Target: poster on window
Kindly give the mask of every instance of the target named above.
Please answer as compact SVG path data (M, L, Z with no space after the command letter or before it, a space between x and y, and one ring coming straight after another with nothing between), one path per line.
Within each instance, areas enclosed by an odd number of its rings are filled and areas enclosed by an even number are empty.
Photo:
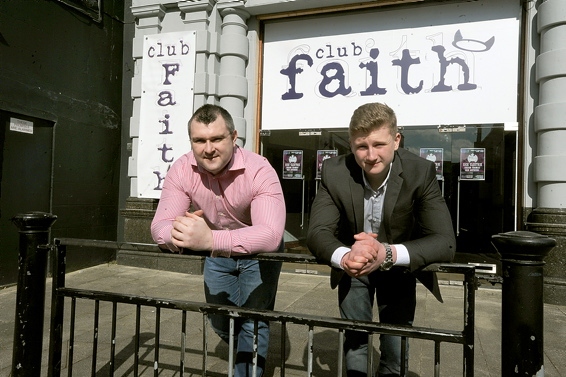
M485 148L460 148L460 180L485 180Z
M420 148L420 156L434 163L435 164L437 180L443 180L443 148Z
M321 179L322 164L326 159L337 156L339 151L335 150L317 150L317 158L316 175L316 179Z
M196 35L194 31L156 34L144 36L140 110L138 143L133 146L138 149L135 154L137 174L136 197L160 199L163 182L168 171L175 160L190 150L187 125L193 110Z
M282 179L303 179L303 150L283 150L283 170Z

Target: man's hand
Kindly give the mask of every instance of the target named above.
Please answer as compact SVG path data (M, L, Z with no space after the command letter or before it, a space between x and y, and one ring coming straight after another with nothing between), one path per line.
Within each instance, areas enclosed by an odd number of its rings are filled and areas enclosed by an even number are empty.
M186 212L184 216L179 216L174 220L171 232L171 237L172 241L177 247L191 249L196 251L203 250L212 251L213 239L211 230L202 216L204 211L198 210L193 213Z
M377 234L373 233L359 233L354 236L355 242L352 246L350 252L344 255L342 262L342 266L347 274L353 277L358 277L368 275L372 272L378 269L385 259L385 247L377 241Z
M354 236L356 241L352 246L350 252L344 255L342 259L342 266L346 273L351 276L354 277L362 276L367 269L374 263L378 256L377 247L378 243L376 239L378 234L372 233L359 233Z

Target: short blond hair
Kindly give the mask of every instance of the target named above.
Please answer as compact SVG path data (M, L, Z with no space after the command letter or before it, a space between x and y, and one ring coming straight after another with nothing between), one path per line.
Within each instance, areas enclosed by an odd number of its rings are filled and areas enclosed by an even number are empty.
M384 127L388 127L392 136L395 136L398 132L397 121L395 113L390 107L385 104L374 102L376 103L369 103L359 106L354 112L351 118L348 132L350 137L359 134L368 134L377 129Z

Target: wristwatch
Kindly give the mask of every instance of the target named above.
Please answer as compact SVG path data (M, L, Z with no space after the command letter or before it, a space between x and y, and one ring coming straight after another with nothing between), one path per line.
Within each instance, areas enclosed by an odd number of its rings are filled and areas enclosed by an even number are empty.
M393 255L391 247L388 243L381 243L384 245L386 252L386 256L384 262L379 266L379 270L383 271L387 271L391 269L393 267L394 263L393 259Z

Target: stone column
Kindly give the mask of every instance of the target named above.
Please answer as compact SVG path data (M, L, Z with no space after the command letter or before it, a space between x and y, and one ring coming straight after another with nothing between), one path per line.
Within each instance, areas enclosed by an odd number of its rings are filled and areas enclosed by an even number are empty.
M147 4L147 1L133 0L131 11L136 20L136 27L132 54L135 66L135 74L132 80L132 87L133 113L130 119L130 135L132 139L131 150L132 154L128 162L128 175L130 179L130 198L127 199L125 208L121 210L121 215L125 218L124 229L124 241L131 242L153 243L150 232L150 226L157 203L156 199L136 198L137 172L137 148L139 135L141 92L141 67L143 55L143 43L145 35L153 35L161 32L163 19L166 12L165 7L160 4Z
M557 245L549 254L546 260L544 294L546 303L566 304L566 151L566 89L566 44L566 0L546 0L539 5L537 16L537 25L540 38L540 52L536 61L536 79L539 86L539 103L535 110L534 124L537 143L533 167L534 173L534 180L537 185L536 207L530 215L527 224L528 230L553 237L557 241Z
M246 67L249 57L249 41L247 37L247 26L246 21L250 14L243 8L244 1L219 2L219 10L222 17L222 28L220 44L220 73L218 91L218 95L220 99L220 105L227 109L233 117L238 135L240 145L245 145L246 125L246 121L244 117L244 110L248 97L248 81L246 77Z
M218 34L214 30L210 31L210 16L217 0L184 0L177 3L185 26L185 30L196 30L196 69L194 81L194 110L207 103L215 103L218 77L214 71L208 71L218 60Z

